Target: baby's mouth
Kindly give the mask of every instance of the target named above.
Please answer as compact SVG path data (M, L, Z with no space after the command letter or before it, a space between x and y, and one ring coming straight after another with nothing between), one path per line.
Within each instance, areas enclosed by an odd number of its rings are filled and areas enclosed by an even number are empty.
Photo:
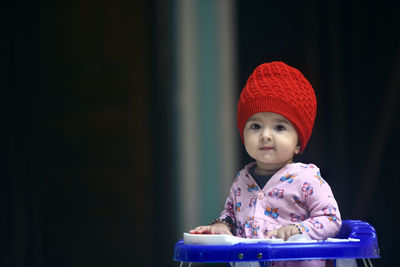
M271 150L274 148L270 146L262 146L264 147L260 147L259 149L265 151Z

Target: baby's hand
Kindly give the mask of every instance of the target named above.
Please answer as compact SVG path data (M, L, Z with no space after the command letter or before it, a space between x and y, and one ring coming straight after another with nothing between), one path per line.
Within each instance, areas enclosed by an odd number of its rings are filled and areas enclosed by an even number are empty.
M266 237L266 238L270 238L274 236L277 238L278 238L282 239L286 241L289 237L293 235L300 234L299 230L296 226L292 225L285 225L287 226L283 226L276 230L273 230L269 232L268 233Z
M204 226L199 226L194 229L190 230L189 233L194 234L225 234L232 235L232 234L229 229L228 226L223 223L215 223L215 224Z

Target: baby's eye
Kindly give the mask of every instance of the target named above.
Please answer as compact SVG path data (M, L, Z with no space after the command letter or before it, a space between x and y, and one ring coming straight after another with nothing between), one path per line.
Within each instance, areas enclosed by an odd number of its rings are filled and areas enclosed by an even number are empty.
M261 128L261 126L259 124L255 123L254 123L250 125L250 129L255 130L257 130Z
M287 129L286 128L284 125L276 125L275 128L275 130L279 131L283 131Z

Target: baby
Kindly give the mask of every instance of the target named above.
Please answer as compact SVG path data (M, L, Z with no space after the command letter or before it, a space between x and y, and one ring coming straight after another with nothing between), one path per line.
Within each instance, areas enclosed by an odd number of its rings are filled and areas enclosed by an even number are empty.
M313 88L304 76L296 69L281 62L271 62L258 66L248 80L241 94L238 104L237 123L241 137L247 152L255 161L249 164L237 174L219 219L214 220L210 225L200 226L189 232L196 234L229 234L247 238L281 238L286 240L291 236L297 234L303 234L318 240L334 237L341 228L341 219L337 203L327 182L322 178L318 167L312 164L295 163L292 158L303 151L311 135L316 113L317 103ZM275 266L325 266L325 261L321 260L311 261L284 261L271 263Z

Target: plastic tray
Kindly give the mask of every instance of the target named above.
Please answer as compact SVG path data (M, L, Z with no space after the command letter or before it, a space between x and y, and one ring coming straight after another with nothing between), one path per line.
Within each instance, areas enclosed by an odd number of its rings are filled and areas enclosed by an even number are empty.
M344 220L340 231L335 238L346 239L342 241L338 240L333 241L322 241L311 243L250 243L248 244L242 243L231 245L192 245L184 244L183 239L175 244L173 259L180 262L225 262L248 261L268 261L291 260L320 259L336 259L379 258L379 250L376 232L374 228L366 222L358 220ZM349 242L348 239L357 239L360 241L353 241Z

